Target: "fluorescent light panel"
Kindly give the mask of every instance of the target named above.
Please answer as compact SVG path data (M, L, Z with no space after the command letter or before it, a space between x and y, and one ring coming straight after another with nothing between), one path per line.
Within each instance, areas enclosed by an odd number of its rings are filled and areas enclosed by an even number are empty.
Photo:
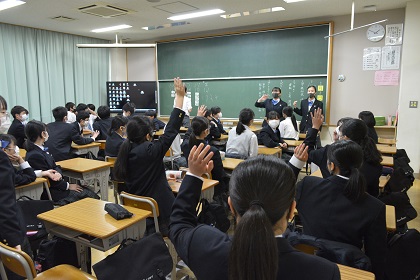
M199 12L191 13L182 15L174 16L167 18L170 20L176 21L177 20L189 19L194 18L201 17L218 14L220 14L226 12L220 9L212 9L214 10L210 10Z
M153 30L165 28L169 28L173 27L182 26L190 23L186 21L181 21L183 22L174 22L160 25L154 26L143 27L141 28L148 31Z
M236 12L238 13L220 15L220 17L227 19L243 16L246 16L260 14L268 13L273 12L282 11L286 10L282 7L271 7L273 8L259 9L261 10L252 11Z
M5 1L1 1L0 4L0 11L3 10L7 9L24 4L27 2L16 0L7 0Z
M307 0L284 0L284 2L289 3L302 2Z
M103 32L112 31L123 29L131 28L132 26L124 24L122 25L113 26L109 27L103 28L91 30L91 32L99 33Z

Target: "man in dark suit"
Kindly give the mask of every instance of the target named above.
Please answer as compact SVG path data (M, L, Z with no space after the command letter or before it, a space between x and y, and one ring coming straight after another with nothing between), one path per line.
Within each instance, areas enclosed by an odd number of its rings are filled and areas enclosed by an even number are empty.
M308 98L301 101L301 105L299 110L299 108L297 108L297 101L294 101L293 105L294 107L294 112L301 116L303 116L302 117L299 128L301 133L306 133L308 129L312 127L312 119L310 115L311 111L313 114L315 110L319 108L323 111L321 112L324 113L323 107L323 103L320 101L316 99L316 87L312 85L307 88L307 90Z
M71 124L66 123L67 119L67 108L59 106L53 109L52 112L56 122L49 123L47 126L49 137L48 141L45 142L45 146L48 147L48 151L56 161L66 160L72 158L71 147L72 142L73 142L79 145L84 145L93 142L99 134L99 132L94 132L91 138L84 138L82 135L84 125L88 123L89 117L89 113L84 111L79 112L75 122Z
M12 115L14 119L10 127L9 126L8 134L13 135L16 139L16 145L23 148L26 137L24 131L24 125L27 121L28 117L28 110L21 106L14 106L11 110L11 115Z
M108 106L104 105L105 106L100 106L97 111L98 117L95 121L94 120L93 127L94 131L98 131L100 132L96 140L106 140L108 134L111 127L112 119L110 116L110 109Z
M281 89L278 87L274 87L272 90L272 99L268 99L268 96L269 95L265 94L255 102L255 107L264 108L265 108L266 112L265 118L267 119L268 117L269 112L274 111L276 111L281 117L282 115L282 111L287 105L287 103L281 100ZM266 120L264 120L262 125L263 127L268 126L268 124Z

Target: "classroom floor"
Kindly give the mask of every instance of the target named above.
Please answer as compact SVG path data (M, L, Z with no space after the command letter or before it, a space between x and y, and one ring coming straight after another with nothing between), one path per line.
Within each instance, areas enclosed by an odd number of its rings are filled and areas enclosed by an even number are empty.
M409 189L408 193L411 203L418 213L419 217L418 215L414 220L408 222L408 228L414 228L420 231L420 179L415 179L413 186ZM92 248L92 265L98 262L114 252L118 248L116 247L106 252L102 252ZM181 271L177 273L177 279L185 279L186 274ZM109 190L109 201L114 202L113 190ZM233 234L233 230L229 230L229 234Z

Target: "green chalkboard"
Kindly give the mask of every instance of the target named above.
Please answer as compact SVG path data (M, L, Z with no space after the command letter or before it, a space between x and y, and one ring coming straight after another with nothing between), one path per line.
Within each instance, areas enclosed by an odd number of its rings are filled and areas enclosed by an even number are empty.
M193 110L191 115L195 117L198 106L203 104L208 107L217 106L222 107L223 118L238 118L240 110L247 107L253 109L257 119L262 119L265 115L265 108L254 108L254 102L266 92L271 97L271 89L276 86L282 88L282 99L291 106L294 100L299 101L307 97L307 87L314 84L318 90L318 94L317 98L325 103L326 97L326 77L306 78L260 79L228 80L184 81L188 91L191 95L191 99ZM174 92L173 86L173 82L159 82L160 104L161 115L169 115L173 107ZM298 120L301 118L296 116Z
M276 86L282 88L282 99L290 105L296 100L307 98L306 90L309 85L317 85L319 98L324 102L324 110L328 108L327 102L328 96L327 81L329 60L329 40L325 40L324 36L329 35L330 25L326 24L235 34L169 42L158 43L157 50L159 106L161 115L169 115L173 105L173 92L172 78L181 76L191 93L193 110L192 115L196 114L198 105L204 104L209 107L216 105L222 107L223 117L237 118L241 109L246 107L253 108L257 119L263 118L265 114L265 109L255 108L254 103L259 97L266 93L271 96L271 89Z

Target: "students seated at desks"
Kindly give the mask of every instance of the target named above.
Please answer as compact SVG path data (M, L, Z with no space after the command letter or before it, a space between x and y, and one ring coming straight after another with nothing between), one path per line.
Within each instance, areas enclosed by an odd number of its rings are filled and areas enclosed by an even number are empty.
M372 139L367 136L367 127L363 121L356 119L351 119L345 118L343 123L339 128L339 132L338 136L340 140L347 139L352 140L362 147L364 160L360 170L366 181L366 191L376 198L379 194L379 178L382 172L382 167L380 163L382 159L381 155ZM319 110L316 110L312 122L314 122L312 128L308 130L308 133L304 143L308 145L310 150L309 154L309 161L318 165L324 178L330 177L330 173L327 167L327 156L329 145L316 150L311 150L314 146L317 133L319 128L322 124L323 118Z
M284 108L283 109L283 113L284 120L281 121L279 126L280 136L284 139L299 140L299 133L297 125L296 119L293 113L293 108L289 106L288 106Z
M123 105L122 110L123 114L122 115L130 120L134 115L135 109L136 109L135 104L131 102L127 102L127 103Z
M49 136L46 125L40 121L32 120L26 125L25 130L28 140L26 159L33 168L37 170L55 170L54 176L48 178L50 185L49 189L54 203L58 205L63 205L88 197L99 199L99 197L94 192L87 188L76 184L70 184L63 180L61 168L58 166L46 147L44 147L44 143L48 140ZM41 196L41 199L48 199L45 189Z
M374 127L376 125L376 121L372 112L368 111L363 111L359 113L358 118L364 122L367 125L368 129L368 136L373 139L374 143L377 144L378 144L378 136Z
M26 137L24 131L24 127L28 120L28 114L29 114L28 110L21 106L14 106L11 110L11 115L12 115L14 119L11 124L8 130L7 134L12 135L16 138L16 145L20 147L24 148L24 143L26 139Z
M174 198L173 194L166 179L165 170L163 160L165 154L178 134L184 117L184 113L181 109L185 93L184 86L179 78L175 78L174 83L176 93L175 100L175 107L172 112L168 123L163 134L157 141L153 141L153 128L150 119L144 116L135 116L127 123L127 140L122 143L114 168L114 174L117 180L124 181L127 186L128 192L136 195L152 197L157 201L160 213L159 220L159 228L164 235L168 233L169 218ZM154 228L153 223L147 222L147 228L151 230Z
M166 125L166 124L158 119L157 120L157 115L156 110L149 110L144 114L148 117L149 117L153 124L154 130L155 131L157 131L164 128Z
M126 126L129 120L125 117L120 115L113 118L112 119L111 126L108 132L108 137L106 138L105 155L108 156L113 157L117 157L121 145L124 141L126 136Z
M274 111L275 111L281 116L283 108L287 106L287 103L282 100L281 97L281 89L278 87L273 87L272 91L271 91L273 99L269 99L267 94L265 94L254 103L255 107L264 108L265 108L266 112L265 117L268 118L268 116L269 112ZM265 118L262 125L263 127L268 126L266 119Z
M244 159L257 156L258 152L258 140L256 134L248 127L252 125L255 114L252 109L246 108L240 111L239 117L239 121L236 128L229 131L229 137L227 142L226 151L226 157L238 158L242 158Z
M217 106L215 106L210 109L211 113L211 118L213 118L209 121L213 121L217 127L217 128L221 135L222 134L226 135L227 133L224 129L221 121L222 115L221 108Z
M65 106L65 107L67 110L67 118L66 122L68 123L72 123L76 121L76 107L75 103L71 102L67 102Z
M230 184L230 196L228 200L228 204L238 223L235 230L233 238L211 226L197 223L196 206L201 194L202 174L211 172L213 165L210 147L202 144L198 147L193 147L189 157L189 171L184 178L172 209L170 229L170 238L181 258L199 279L307 279L311 278L322 279L340 279L340 274L337 265L325 259L298 251L291 247L285 238L285 234L288 219L293 215L295 206L294 199L295 191L296 173L283 161L277 158L268 156L259 156L243 162L233 171ZM302 161L306 161L303 145L296 149L300 153L296 157Z
M89 119L88 129L92 131L94 131L93 126L93 124L95 120L98 116L96 112L95 111L96 108L94 104L87 104L88 109L90 114Z
M183 141L189 141L182 146L184 147L183 152L185 157L188 158L192 147L197 146L202 143L204 145L208 145L205 141L206 136L209 134L209 122L207 118L200 116L196 116L198 117L194 117L191 123L191 133L188 140ZM211 172L211 176L213 180L219 181L219 184L215 186L214 191L214 196L219 196L220 194L228 192L228 177L225 172L219 150L213 146L211 146L209 152L213 153L211 159L213 162L213 168Z
M104 105L105 106L100 106L98 109L98 117L93 124L93 130L95 131L99 131L99 135L97 136L96 140L106 140L108 135L108 133L111 127L112 119L110 116L110 109L108 106Z
M284 141L280 135L280 130L279 132L278 128L280 122L279 119L279 115L276 111L273 111L269 112L267 120L268 120L268 126L263 127L259 133L257 139L258 137L258 143L259 145L263 145L269 148L279 147L285 149L287 148L287 144Z
M73 142L79 145L85 145L93 142L99 134L99 132L94 132L91 138L86 138L82 136L84 124L88 122L89 113L82 111L78 114L76 119L77 121L71 124L66 123L67 117L67 112L66 108L60 106L53 109L52 111L55 121L47 125L49 134L49 140L45 144L48 148L48 152L53 156L56 161L59 161L73 158L71 144Z
M209 134L206 136L205 141L206 139L207 143L211 143L214 139L216 139L220 138L221 134L221 133L217 125L212 116L211 110L206 110L205 113L204 117L209 121Z
M384 279L385 259L387 248L387 237L385 213L385 206L382 202L366 193L364 176L359 170L363 162L363 151L361 146L350 140L341 140L330 145L328 149L327 169L333 174L326 179L314 176L307 176L298 183L296 197L297 207L302 224L304 233L316 237L350 244L360 248L364 247L364 251L371 261L373 271L378 279Z

